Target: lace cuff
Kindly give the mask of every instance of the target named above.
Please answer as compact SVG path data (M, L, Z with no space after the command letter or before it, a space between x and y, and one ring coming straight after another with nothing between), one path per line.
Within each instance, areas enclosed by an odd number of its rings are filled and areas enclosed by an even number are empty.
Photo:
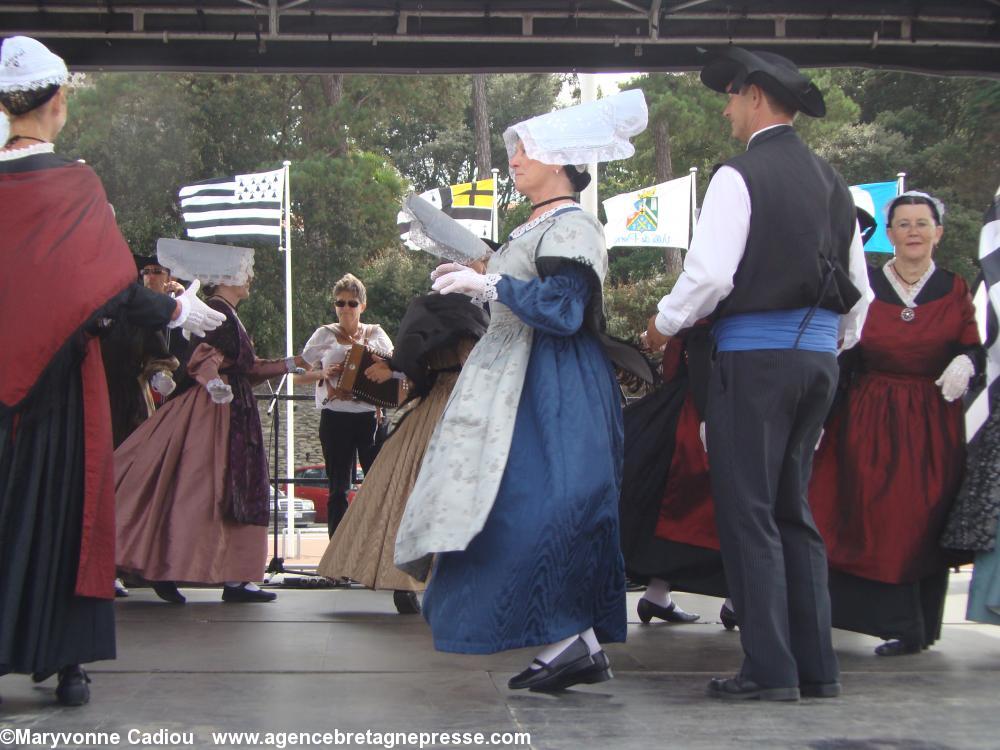
M484 303L494 301L498 299L498 295L496 287L502 277L501 274L492 273L490 274L485 274L484 278L485 284L481 295L477 295L474 301L478 301Z

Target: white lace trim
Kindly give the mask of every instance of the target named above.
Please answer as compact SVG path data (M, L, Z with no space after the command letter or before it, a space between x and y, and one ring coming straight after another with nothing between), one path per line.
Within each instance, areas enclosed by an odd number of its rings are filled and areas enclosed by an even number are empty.
M54 144L50 143L39 143L28 147L18 148L7 151L0 151L0 161L9 161L37 154L54 152Z
M29 91L40 90L52 85L62 86L69 80L68 72L62 71L40 78L19 82L7 80L0 81L0 91L9 92Z
M491 273L484 276L485 284L482 296L484 302L490 302L498 299L498 293L496 287L502 277L501 274Z
M578 203L574 202L573 203L560 205L548 210L536 218L515 228L509 235L509 239L515 239L537 226L544 221L554 215L557 211L571 207L581 208Z
M896 259L892 258L883 267L883 273L905 306L913 308L917 306L915 299L923 289L926 283L936 270L936 266L932 259L928 268L918 281L912 286L905 285L900 279L897 274L892 268L895 264Z

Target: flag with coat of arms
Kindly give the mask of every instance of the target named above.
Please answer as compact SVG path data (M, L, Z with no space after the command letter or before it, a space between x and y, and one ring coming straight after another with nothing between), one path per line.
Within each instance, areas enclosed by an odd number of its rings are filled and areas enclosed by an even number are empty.
M648 246L688 248L691 225L691 209L693 174L636 191L615 196L603 201L606 214L605 237L607 247L622 246Z

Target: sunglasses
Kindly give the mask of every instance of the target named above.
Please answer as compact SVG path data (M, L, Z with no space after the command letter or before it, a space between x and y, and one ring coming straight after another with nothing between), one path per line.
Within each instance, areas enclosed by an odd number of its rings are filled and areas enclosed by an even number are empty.
M170 273L169 269L161 267L147 267L142 269L140 273L144 276L149 275L155 275L168 274Z
M347 306L351 308L357 308L361 303L357 300L336 300L334 304L336 307L341 308Z

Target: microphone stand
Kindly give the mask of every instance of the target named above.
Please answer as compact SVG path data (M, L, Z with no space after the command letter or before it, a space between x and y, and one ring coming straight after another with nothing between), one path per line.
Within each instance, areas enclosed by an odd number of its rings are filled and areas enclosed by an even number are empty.
M274 460L273 487L273 511L274 519L273 542L273 555L265 571L272 574L284 573L284 559L279 556L279 503L278 499L280 471L279 445L280 441L280 409L276 409L282 390L290 373L284 373L276 389L272 389L272 397L266 412L272 419L274 440L273 441Z

